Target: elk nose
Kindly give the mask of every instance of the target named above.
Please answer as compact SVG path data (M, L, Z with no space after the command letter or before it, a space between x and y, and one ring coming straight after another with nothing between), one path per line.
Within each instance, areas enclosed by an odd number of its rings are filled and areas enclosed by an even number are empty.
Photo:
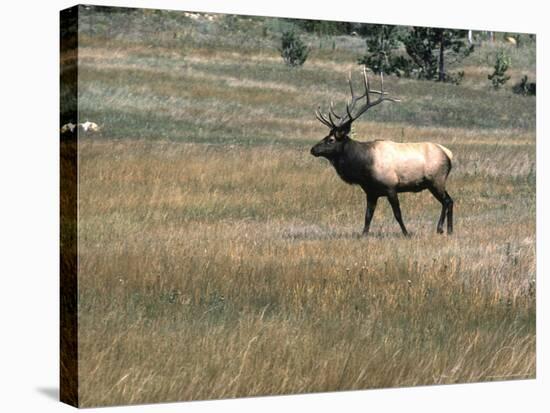
M317 155L315 146L313 147L312 147L310 151L311 155L315 156Z

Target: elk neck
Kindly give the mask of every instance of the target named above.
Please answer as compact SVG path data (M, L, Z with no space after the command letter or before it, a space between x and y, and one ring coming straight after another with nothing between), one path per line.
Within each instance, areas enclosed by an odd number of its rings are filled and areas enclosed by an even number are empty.
M365 183L365 180L369 178L369 167L372 163L370 153L370 148L373 142L359 142L347 137L342 146L342 150L332 156L329 160L342 180L351 185L358 184L360 185Z

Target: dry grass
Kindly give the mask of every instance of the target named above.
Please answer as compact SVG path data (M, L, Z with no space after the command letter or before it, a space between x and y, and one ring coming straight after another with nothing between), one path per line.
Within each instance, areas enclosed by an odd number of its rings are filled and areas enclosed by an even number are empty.
M449 189L457 199L455 236L443 237L433 233L439 206L428 194L402 196L403 211L415 237L403 240L387 206L382 204L373 223L373 238L359 239L364 201L359 190L343 185L327 165L309 158L304 151L263 148L225 148L173 143L135 141L86 143L81 146L80 193L80 339L82 405L94 405L336 390L533 377L535 368L534 243L534 194L532 185L517 187L527 177L520 167L508 171L514 178L487 168L474 177L457 170ZM498 157L500 166L512 159L511 153L481 152L473 145L470 153Z
M362 192L341 182L327 162L309 156L309 147L326 132L313 120L311 106L332 95L343 97L341 69L332 73L333 62L313 59L310 67L292 73L276 61L246 60L232 49L223 55L224 67L209 64L202 51L186 50L186 69L174 70L181 63L177 50L163 49L156 61L144 52L136 56L134 44L107 44L98 39L81 44L81 116L104 125L102 137L81 140L79 174L79 376L81 405L89 406L449 383L528 378L535 377L535 157L534 116L518 119L518 107L528 113L535 101L502 92L497 100L480 86L484 72L461 88L423 82L388 80L407 103L399 108L380 108L380 114L356 125L357 139L432 140L447 145L456 157L447 188L455 200L455 234L451 237L434 234L440 207L428 192L401 196L404 219L414 237L404 239L387 203L381 200L368 239L359 238L365 205ZM488 122L497 110L508 120ZM433 118L425 114L426 107L436 111ZM487 127L477 126L487 117ZM474 107L462 111L467 102Z

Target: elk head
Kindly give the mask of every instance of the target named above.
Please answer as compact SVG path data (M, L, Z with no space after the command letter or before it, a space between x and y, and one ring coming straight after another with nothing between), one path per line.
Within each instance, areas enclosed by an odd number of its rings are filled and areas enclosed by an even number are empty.
M363 67L363 73L364 93L360 95L355 95L351 79L351 71L348 80L351 96L351 100L346 103L346 113L339 115L335 113L333 102L331 101L328 114L323 114L319 107L315 113L318 120L330 129L329 134L319 142L311 148L311 154L316 157L322 156L328 159L332 159L340 154L346 141L350 139L349 135L352 123L370 108L379 104L384 101L388 101L399 102L399 99L387 97L383 89L383 73L380 74L380 90L371 90L369 86L369 81L367 76L366 67ZM373 101L371 99L370 94L379 95L379 98ZM363 99L365 99L363 104L356 108L357 103Z

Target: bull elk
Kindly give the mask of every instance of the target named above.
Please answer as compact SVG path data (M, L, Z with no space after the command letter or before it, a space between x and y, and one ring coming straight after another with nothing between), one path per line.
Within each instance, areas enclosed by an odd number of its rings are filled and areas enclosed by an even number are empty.
M387 197L395 217L404 235L409 235L402 218L398 196L402 192L417 192L428 189L441 204L442 208L437 227L437 233L443 233L444 220L447 219L447 233L451 235L453 228L453 201L445 188L447 178L451 169L452 152L441 145L429 142L409 143L400 143L384 140L361 142L350 139L351 124L369 109L385 101L399 102L399 99L388 97L383 88L383 74L380 75L380 90L371 90L365 67L363 73L364 93L357 96L354 92L350 73L349 84L352 99L346 103L346 113L336 115L332 101L328 113L323 114L319 107L315 113L318 120L330 129L329 134L310 149L314 157L323 157L329 160L338 174L346 183L360 186L366 194L366 210L363 235L367 235L379 197ZM379 95L376 100L371 99L371 95ZM363 102L357 107L358 102Z

